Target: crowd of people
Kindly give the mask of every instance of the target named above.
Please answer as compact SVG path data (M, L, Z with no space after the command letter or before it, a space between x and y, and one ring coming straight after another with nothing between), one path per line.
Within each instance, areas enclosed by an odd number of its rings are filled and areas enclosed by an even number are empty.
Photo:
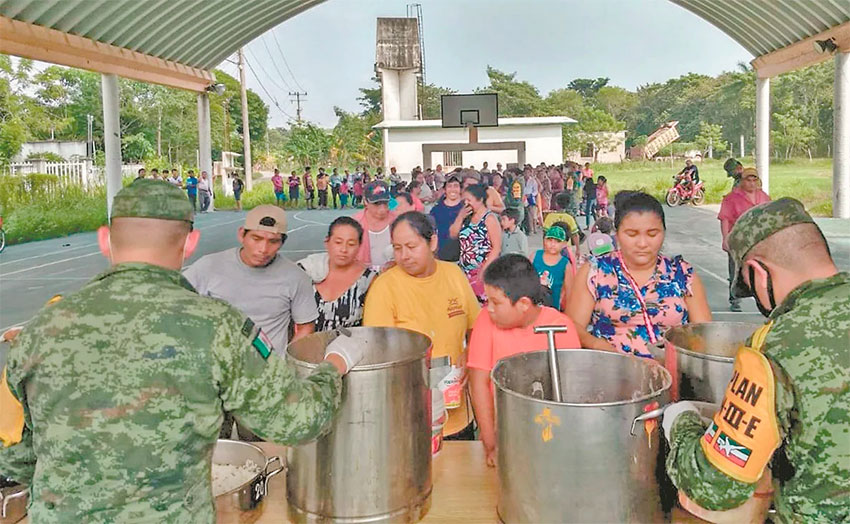
M357 364L363 353L339 329L360 326L407 328L427 335L432 341L431 358L446 357L462 374L465 393L443 428L447 439L482 440L488 466L496 464L497 440L490 371L500 358L549 347L547 336L534 327L560 324L568 329L555 335L558 347L593 349L646 358L668 328L712 319L701 278L685 258L662 252L667 226L662 205L651 195L637 191L619 192L610 202L606 181L587 165L540 166L489 170L414 169L407 184L393 168L388 177L362 169L356 174L320 171L315 180L309 168L288 178L288 200L322 208L363 204L355 215L335 218L326 232L323 251L293 263L280 253L287 240L287 212L278 205L261 205L249 211L237 235L239 246L203 257L178 274L178 270L197 245L199 232L191 227L194 202L162 182L136 181L116 196L111 226L98 232L101 248L115 266L77 294L52 306L23 331L10 361L10 395L29 406L21 411L20 434L0 432L8 448L0 448L0 471L45 489L33 495L33 517L49 515L80 521L87 508L97 507L105 519L160 512L165 521L210 512L209 475L186 480L219 432L295 444L324 432L339 402L340 376ZM836 270L822 235L799 202L789 199L768 203L758 191L758 172L732 164L737 183L724 201L719 217L730 262L730 300L753 294L760 309L779 325L789 307L782 300L791 295L804 304L828 295L832 309L818 308L840 332L850 331L850 277ZM697 501L721 509L750 495L755 483L732 475L700 455L703 424L682 404L663 424L674 451L667 463L672 479ZM171 420L179 421L195 408L205 413L203 422L169 425L156 449L179 449L181 474L168 476L160 458L108 454L104 459L120 465L108 488L51 499L44 493L61 493L65 478L81 479L81 485L104 487L78 468L74 457L87 452L87 469L99 459L92 446L122 449L121 438ZM61 388L83 363L89 367L81 380L98 380L115 373L113 357L123 364L117 374L133 378L84 388L107 406L115 395L132 403L134 388L165 388L187 401L131 404L77 424L71 421L94 405L77 393L61 401ZM309 377L298 379L281 357L288 343L318 331L335 331L325 362ZM783 397L767 409L779 410L783 439L824 448L814 425L809 433L791 431L802 412L789 383L811 378L785 369ZM45 432L74 435L63 445L41 450L37 460L50 459L52 467L32 467L32 446ZM160 498L149 502L145 490L133 491L127 486L146 480L144 471L158 470ZM803 490L787 500L786 512L805 511L816 497ZM850 422L846 410L818 422L828 432ZM90 341L100 357L67 360ZM542 228L543 248L530 254L527 239ZM849 468L834 461L839 473L827 475L837 490ZM284 200L284 180L276 170L273 181L278 203ZM799 247L802 268L778 247ZM789 349L792 369L814 369ZM790 455L786 459L808 468L816 457ZM833 359L834 343L819 335L818 342ZM102 424L122 424L104 441ZM752 461L766 464L778 443ZM187 491L200 482L195 501L186 503ZM68 331L83 318L84 331ZM178 365L175 371L162 365L171 358ZM194 187L202 193L205 172ZM49 380L53 388L30 387ZM585 230L577 224L584 209ZM23 423L35 415L40 424Z

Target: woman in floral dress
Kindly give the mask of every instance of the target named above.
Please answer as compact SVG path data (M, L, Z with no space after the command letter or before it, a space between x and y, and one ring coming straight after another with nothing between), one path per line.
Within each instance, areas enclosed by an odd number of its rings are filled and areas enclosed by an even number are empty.
M476 184L466 188L463 193L465 204L454 223L450 229L450 235L460 241L460 256L459 265L468 279L480 303L486 302L483 284L483 273L487 266L500 255L501 247L501 229L498 216L489 210L486 205L487 193L485 186Z
M587 326L579 334L583 347L629 353L642 357L651 357L649 347L657 343L668 328L693 322L707 322L712 319L702 282L691 265L678 256L670 258L660 252L664 240L665 228L664 214L660 203L651 195L637 192L624 199L616 211L615 220L616 235L619 251L593 259L579 269L567 307L567 313L578 326Z

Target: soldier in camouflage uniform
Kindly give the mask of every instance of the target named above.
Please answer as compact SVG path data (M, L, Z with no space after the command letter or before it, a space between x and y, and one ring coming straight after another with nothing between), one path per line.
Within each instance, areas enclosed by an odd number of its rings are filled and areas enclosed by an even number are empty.
M111 226L98 231L101 248L114 265L71 296L40 310L14 342L8 358L8 389L0 393L0 409L8 413L20 408L19 442L6 440L0 448L0 473L31 486L31 523L113 522L211 523L216 520L211 488L211 457L225 411L234 414L239 421L264 439L292 445L315 438L328 428L340 403L341 375L357 362L359 355L330 354L306 380L297 378L292 367L272 353L266 336L240 312L223 302L199 296L178 270L197 244L199 233L191 230L193 208L180 189L161 181L138 180L118 193L114 200Z
M724 510L742 505L754 492L756 484L769 465L774 481L778 522L850 522L850 274L838 271L831 258L825 238L799 201L788 197L752 208L742 215L729 235L729 247L736 266L734 288L737 296L753 296L768 321L737 354L734 373L719 411L706 428L690 402L675 403L664 412L664 429L671 446L666 468L676 486L698 505L709 510Z

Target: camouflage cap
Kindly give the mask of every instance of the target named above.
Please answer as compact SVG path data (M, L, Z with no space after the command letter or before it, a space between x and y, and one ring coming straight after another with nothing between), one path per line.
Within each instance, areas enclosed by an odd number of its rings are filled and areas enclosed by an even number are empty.
M728 238L729 253L734 265L732 287L732 295L738 298L752 296L752 291L743 283L740 272L746 256L752 248L778 231L797 224L814 223L813 219L806 211L802 203L795 199L787 197L751 208L741 215L730 232Z
M181 189L165 181L149 179L138 179L124 188L113 198L111 218L127 217L146 218L193 222L193 208L186 195Z

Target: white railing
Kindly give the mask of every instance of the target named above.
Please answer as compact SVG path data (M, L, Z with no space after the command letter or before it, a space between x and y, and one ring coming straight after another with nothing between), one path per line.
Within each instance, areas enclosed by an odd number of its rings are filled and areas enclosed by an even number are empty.
M103 184L102 170L94 166L91 160L84 159L79 161L67 162L49 162L42 160L37 160L21 163L13 163L8 166L11 175L26 175L36 173L42 173L57 176L62 185L79 185L87 188Z

